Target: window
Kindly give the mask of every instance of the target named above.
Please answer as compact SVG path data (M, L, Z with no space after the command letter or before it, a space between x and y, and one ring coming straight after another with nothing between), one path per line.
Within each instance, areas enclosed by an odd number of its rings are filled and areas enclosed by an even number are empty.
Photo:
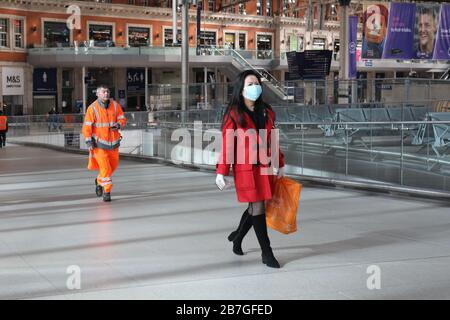
M256 3L256 11L257 15L262 15L262 11L261 0L257 0Z
M325 45L326 40L323 38L313 38L313 44L312 49L315 50L325 50L325 49L326 43Z
M245 15L246 13L246 8L245 3L239 3L238 10L239 8L239 14L241 14Z
M215 4L215 0L208 0L208 11L213 12L217 11L216 10Z
M172 39L173 33L172 28L166 28L164 31L164 46L167 47L174 47L172 46L180 47L182 42L181 29L178 29L177 32L177 44L174 45L173 42L173 37Z
M44 47L66 47L70 46L70 31L67 26L66 22L62 22L44 21Z
M150 45L150 28L140 27L129 27L128 30L128 44L132 47L146 46Z
M239 36L239 50L245 50L246 48L246 34L244 33L240 33Z
M257 48L257 58L260 59L271 59L272 57L272 35L257 35L257 44L256 42Z
M216 45L216 32L214 31L200 31L200 37L199 41L200 45L208 46L215 45Z
M9 47L9 43L8 39L9 37L9 29L8 27L9 23L9 19L3 18L1 18L0 21L0 47Z
M224 45L225 47L230 49L234 49L236 48L235 43L235 33L225 33L225 41Z
M303 36L295 34L291 34L288 36L288 40L287 47L288 51L296 51L301 52L302 50L303 52L304 40Z
M19 19L15 19L14 22L14 34L15 44L15 48L24 48L24 32L23 34L24 28L24 20Z
M113 45L112 40L113 42L113 26L111 25L100 25L90 24L89 27L89 40L94 40L94 45L99 46L105 46Z
M266 0L266 16L272 16L272 0Z
M283 7L282 12L283 12L282 16L285 17L286 17L288 12L287 13L288 7L288 0L283 0Z

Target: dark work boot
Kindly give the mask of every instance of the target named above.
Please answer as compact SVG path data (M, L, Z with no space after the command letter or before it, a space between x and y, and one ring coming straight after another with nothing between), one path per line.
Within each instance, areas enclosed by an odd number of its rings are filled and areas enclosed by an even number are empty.
M109 202L111 201L111 197L109 191L108 193L104 192L106 193L103 193L103 201L105 202Z
M241 247L243 239L250 229L252 225L251 217L248 213L248 208L243 214L240 221L238 228L234 231L228 236L228 240L233 242L233 252L238 255L243 255L242 247Z
M98 182L96 178L95 181L96 188L95 190L97 197L101 197L103 194L103 188L100 184L99 186Z
M260 214L262 215L252 216L252 220L254 229L259 243L262 251L262 262L269 267L276 268L280 268L280 265L274 256L272 250L270 246L270 241L268 236L266 220L265 214Z

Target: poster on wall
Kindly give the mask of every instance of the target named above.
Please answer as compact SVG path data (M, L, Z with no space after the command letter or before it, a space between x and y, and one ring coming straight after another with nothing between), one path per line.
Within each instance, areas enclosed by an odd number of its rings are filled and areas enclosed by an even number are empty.
M398 3L392 2L390 7L386 40L382 58L385 59L410 59L414 57L412 42L413 44L414 34L413 32L414 28L416 7L414 3Z
M36 95L42 94L43 95L52 94L56 94L57 90L57 68L35 68L33 71L33 93Z
M383 50L386 36L388 19L388 9L387 4L383 3L374 4L372 3L364 3L363 26L362 58L377 59L382 57Z
M2 67L2 96L15 95L24 95L24 73L23 68Z
M433 59L450 59L450 4L442 4L440 16L440 22L437 34L437 36Z
M440 5L436 3L427 4L423 3L418 3L416 6L416 11L414 35L414 58L423 59L432 59L436 40L437 30L439 25L439 21Z
M130 92L143 92L145 89L145 69L143 68L128 68L127 71L127 91Z

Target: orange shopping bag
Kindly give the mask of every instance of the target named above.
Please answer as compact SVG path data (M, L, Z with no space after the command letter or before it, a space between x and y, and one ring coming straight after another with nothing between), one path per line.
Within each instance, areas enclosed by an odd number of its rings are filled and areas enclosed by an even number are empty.
M271 182L272 184L272 199L268 200L265 205L266 211L266 220L268 227L285 234L288 234L297 231L297 225L296 221L300 192L302 188L301 184L291 179L284 177L281 178L273 177Z

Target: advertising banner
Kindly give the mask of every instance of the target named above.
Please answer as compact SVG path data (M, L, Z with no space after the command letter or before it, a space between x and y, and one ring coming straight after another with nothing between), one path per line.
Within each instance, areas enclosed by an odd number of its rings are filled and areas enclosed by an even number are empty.
M423 3L418 3L416 6L416 13L414 35L414 54L413 58L418 59L432 59L436 40L437 31L439 24L439 19L440 5L436 3L427 4Z
M440 18L440 22L437 34L437 36L433 59L446 59L444 60L450 59L450 4L442 4Z
M390 10L389 14L387 36L382 58L387 59L410 59L414 57L412 42L413 44L414 35L413 31L414 29L416 6L412 3L394 3L396 2L390 4Z
M364 3L363 26L362 56L362 58L375 59L380 59L382 56L386 36L388 20L388 8L386 3Z
M350 16L349 19L349 44L348 48L349 52L348 51L349 57L349 73L348 75L349 79L355 79L357 74L357 63L356 59L357 39L358 17L356 16Z

